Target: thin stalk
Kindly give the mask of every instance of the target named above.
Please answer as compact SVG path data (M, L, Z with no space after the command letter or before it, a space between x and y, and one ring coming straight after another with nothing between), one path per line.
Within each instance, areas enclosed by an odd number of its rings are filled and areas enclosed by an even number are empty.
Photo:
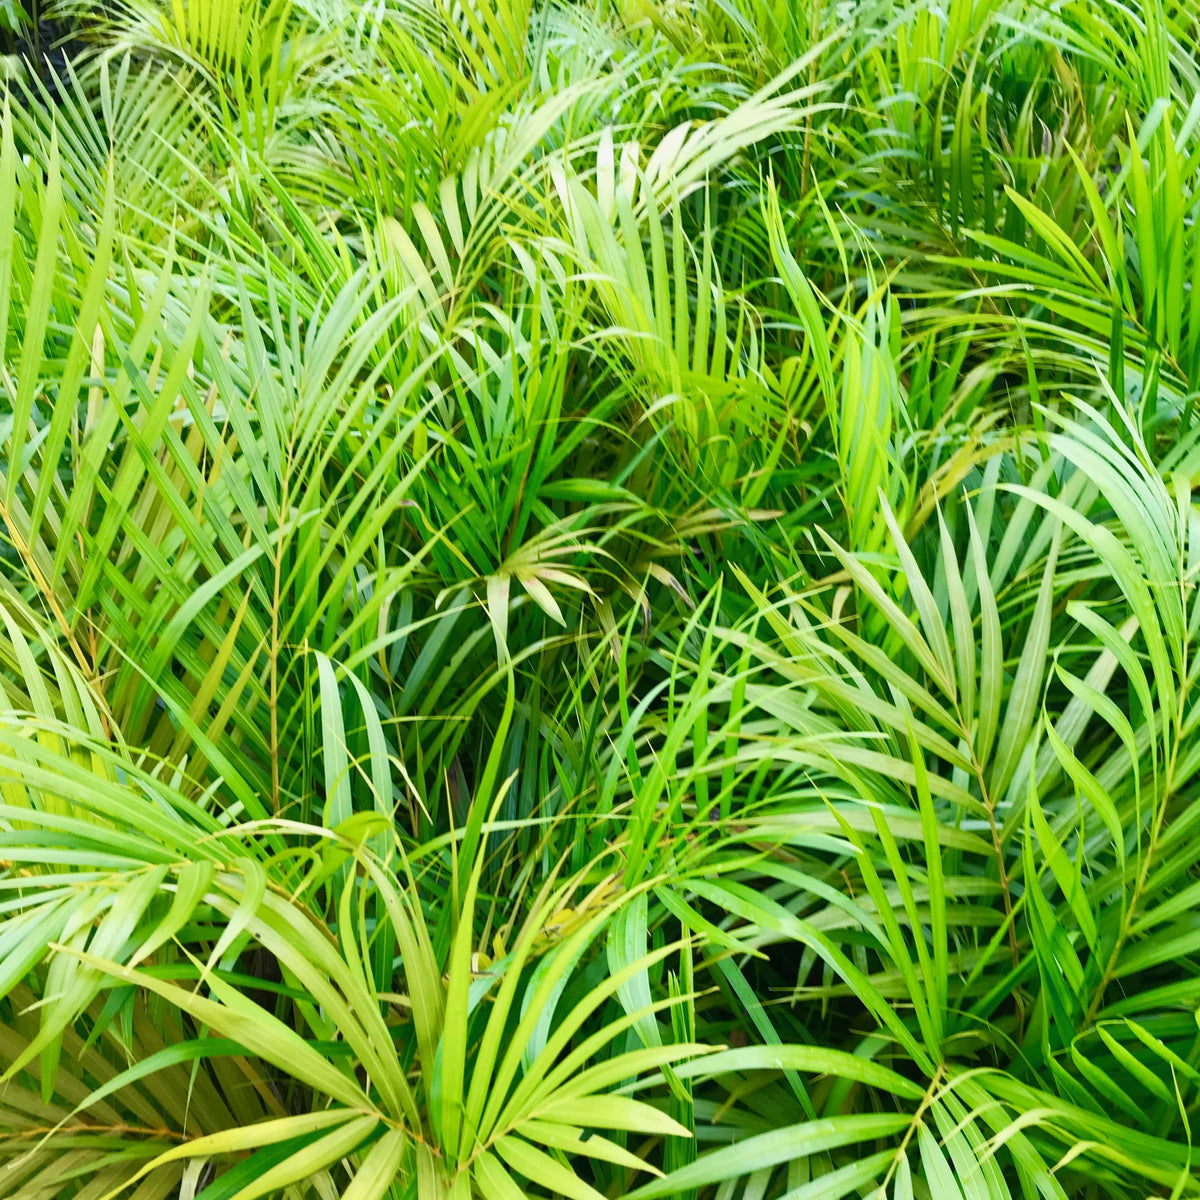
M282 570L285 541L283 534L283 521L288 509L288 476L285 471L280 503L280 522L279 535L276 541L273 565L273 588L269 660L269 705L270 727L269 747L271 770L271 800L272 812L277 815L281 807L281 792L279 762L279 723L278 719L279 695L280 614L282 581Z

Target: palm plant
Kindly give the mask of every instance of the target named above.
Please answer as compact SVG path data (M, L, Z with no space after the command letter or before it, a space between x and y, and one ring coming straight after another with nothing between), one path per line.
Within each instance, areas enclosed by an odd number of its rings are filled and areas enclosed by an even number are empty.
M1138 14L1104 0L791 7L763 0L569 5L550 0L74 5L54 11L89 40L52 86L31 76L8 85L0 144L0 922L0 1194L21 1200L677 1198L712 1200L1195 1196L1191 1130L1200 1092L1194 680L1197 424L1195 13L1160 0Z

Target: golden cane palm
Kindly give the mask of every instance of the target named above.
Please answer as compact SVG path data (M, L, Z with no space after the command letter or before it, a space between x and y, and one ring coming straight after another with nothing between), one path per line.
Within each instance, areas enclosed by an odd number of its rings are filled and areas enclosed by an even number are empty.
M1200 1195L1192 1144L1200 1087L1196 657L1197 544L1197 16L1187 5L993 0L850 6L765 0L136 2L87 7L63 0L48 16L77 36L60 58L7 72L0 171L0 1195L27 1200L471 1200L653 1200L986 1200Z

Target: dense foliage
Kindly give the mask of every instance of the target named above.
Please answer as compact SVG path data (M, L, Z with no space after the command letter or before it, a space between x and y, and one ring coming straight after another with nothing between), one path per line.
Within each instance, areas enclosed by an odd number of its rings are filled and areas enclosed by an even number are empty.
M1192 1132L1200 1103L1200 596L1200 225L1200 15L1193 3L1040 0L594 0L70 0L41 10L72 50L10 57L0 168L0 1190L9 1200L614 1198L963 1200L1200 1195Z

